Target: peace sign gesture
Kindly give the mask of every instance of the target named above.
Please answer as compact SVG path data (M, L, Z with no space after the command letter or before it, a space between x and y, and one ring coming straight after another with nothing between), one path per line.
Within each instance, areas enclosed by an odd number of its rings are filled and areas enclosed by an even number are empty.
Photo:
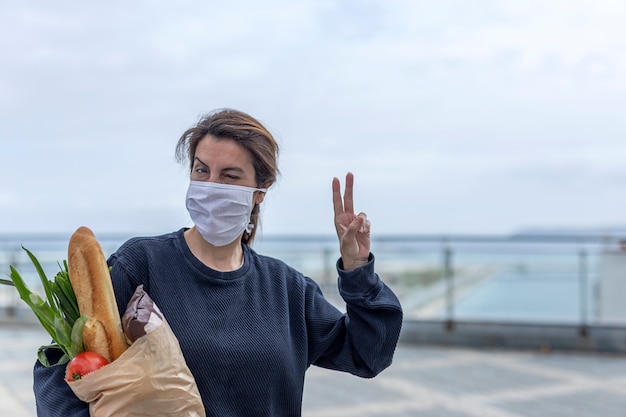
M354 178L353 174L349 172L346 176L344 195L342 200L340 189L340 182L338 178L334 177L332 183L334 214L334 221L335 227L340 244L340 249L344 270L351 270L367 263L369 258L370 250L370 224L365 213L354 214L353 197L353 190Z

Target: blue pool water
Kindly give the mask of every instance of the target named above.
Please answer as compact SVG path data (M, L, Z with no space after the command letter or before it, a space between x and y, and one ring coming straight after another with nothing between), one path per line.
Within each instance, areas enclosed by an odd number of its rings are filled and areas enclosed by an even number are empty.
M506 272L480 284L467 294L459 299L454 307L454 316L459 319L475 320L514 321L533 322L533 321L566 323L579 321L586 318L592 306L592 299L589 295L589 291L581 294L581 287L576 275L568 274L534 274L531 278L526 274L521 274L514 272ZM581 296L586 299L586 306L581 301Z

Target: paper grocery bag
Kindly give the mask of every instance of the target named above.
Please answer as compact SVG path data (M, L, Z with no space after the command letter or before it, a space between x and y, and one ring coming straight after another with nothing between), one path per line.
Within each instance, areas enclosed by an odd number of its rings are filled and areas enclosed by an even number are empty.
M77 380L68 383L78 398L89 403L91 417L160 416L205 417L205 411L193 376L187 367L178 342L166 320L158 328L139 338L118 358L109 364Z

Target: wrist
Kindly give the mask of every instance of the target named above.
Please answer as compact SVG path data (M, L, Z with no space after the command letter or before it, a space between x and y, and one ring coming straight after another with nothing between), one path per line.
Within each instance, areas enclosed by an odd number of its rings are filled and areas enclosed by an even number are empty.
M345 271L350 271L358 268L368 264L370 262L371 258L371 254L365 259L356 259L349 261L344 260L344 258L341 258L340 268Z

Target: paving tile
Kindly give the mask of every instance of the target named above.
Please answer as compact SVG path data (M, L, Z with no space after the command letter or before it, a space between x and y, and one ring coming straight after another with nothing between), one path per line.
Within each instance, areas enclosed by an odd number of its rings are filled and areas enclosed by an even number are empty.
M308 371L303 400L303 417L567 417L626 417L626 355L582 354L484 349L405 345L401 344L391 367L374 379L364 379L346 374L313 367ZM32 391L32 369L38 346L48 343L49 337L38 327L19 328L0 325L0 416L31 417L36 416Z
M612 376L622 376L626 375L626 358L622 355L618 355L596 354L588 356L582 361L578 355L564 354L548 355L533 357L533 362L542 366L551 367L558 369L565 369L569 371L582 373L588 376L592 376L605 378Z
M570 416L622 417L626 416L626 403L623 396L598 390L569 395L553 396L534 399L531 404L529 401L515 401L498 404L499 408L511 411L522 417Z
M451 395L482 393L506 389L520 388L526 386L533 386L548 385L556 380L520 371L513 371L500 366L487 363L473 363L463 365L443 366L426 369L401 372L401 377L418 381L421 385L433 390Z
M0 376L0 416L29 417L36 415L32 387L32 370L36 357L36 350L43 344L48 343L49 338L45 332L37 327L27 327L22 329L12 326L7 327L0 327L0 367L1 371Z

